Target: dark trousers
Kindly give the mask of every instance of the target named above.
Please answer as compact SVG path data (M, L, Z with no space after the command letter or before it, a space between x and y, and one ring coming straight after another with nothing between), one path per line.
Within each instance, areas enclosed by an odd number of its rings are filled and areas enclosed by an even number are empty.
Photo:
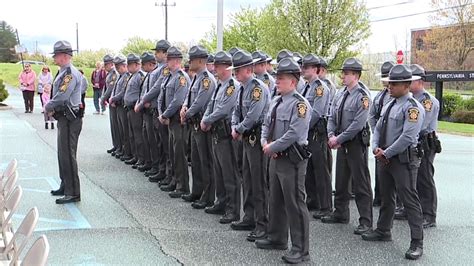
M374 201L377 200L381 200L380 187L379 175L377 170L379 162L379 161L376 160L375 163L375 170L376 168L375 174L375 178L374 195Z
M337 150L336 173L336 189L334 201L335 213L336 216L343 219L350 219L349 208L349 203L351 196L351 181L352 183L352 190L355 194L355 201L360 215L359 222L360 224L364 224L370 227L372 226L372 193L369 170L368 167L368 150L366 146L362 144L358 138L347 142Z
M167 176L171 176L171 163L169 153L169 131L168 126L160 123L158 118L155 114L153 117L154 127L155 127L154 132L158 147L158 155L159 161L156 169L161 173L163 173Z
M159 161L160 158L159 153L160 148L157 142L154 125L153 116L151 113L143 113L143 124L142 133L144 144L144 149L148 150L149 159L148 157L149 162L148 162L150 166L155 167L153 168L158 169Z
M380 185L382 201L377 227L383 231L390 231L392 228L396 202L396 192L398 193L398 197L402 202L406 211L407 217L412 239L421 240L423 239L423 219L420 202L416 188L416 183L419 160L410 162L410 164L402 164L396 155L395 157L390 158L390 163L386 165L380 162L377 169L380 176Z
M95 108L97 112L100 112L100 109L103 113L106 109L105 104L101 102L100 101L101 95L102 97L103 89L95 88L93 88L93 100ZM100 108L101 106L101 109Z
M169 132L169 139L171 162L174 172L173 178L170 184L176 184L176 189L185 192L189 192L189 179L188 166L186 158L186 148L185 139L187 136L183 125L180 124L179 117L179 113L170 119Z
M192 195L200 196L200 200L203 202L213 203L215 196L215 188L212 168L213 160L211 153L211 137L210 132L204 132L199 128L191 126L191 143L192 189Z
M213 137L212 142L213 169L214 173L215 187L217 200L215 205L225 205L226 212L232 213L237 216L240 216L241 194L241 182L238 174L237 173L237 164L234 152L233 142L231 138L226 138L218 139Z
M33 111L34 103L33 98L34 100L34 91L31 91L25 90L23 91L22 91L24 102L25 107L25 111L29 111L31 112Z
M137 113L130 107L127 113L128 118L129 122L129 134L132 141L132 152L137 160L141 162L150 164L150 154L148 149L149 148L145 149L144 140L142 132L143 126L143 113Z
M58 156L59 172L61 181L60 190L64 190L64 194L68 196L80 196L80 183L78 173L77 158L76 160L78 142L79 136L82 129L82 118L78 118L70 122L65 116L60 116L58 119L58 127L57 144Z
M44 103L42 98L42 94L44 93L39 93L38 91L38 94L41 104L42 107L44 107Z
M255 231L259 232L262 231L265 233L268 221L268 204L267 200L268 194L268 187L266 183L264 162L262 149L259 138L253 146L250 144L248 138L243 138L243 157L242 161L243 191L243 198L244 196L243 205L244 215L243 220L246 221L255 222L256 226Z
M111 132L112 142L113 146L117 151L122 152L122 145L120 132L119 128L118 117L117 107L114 107L110 106L109 111L110 126Z
M118 126L120 132L122 147L122 151L124 155L124 156L128 157L132 155L131 145L128 127L128 123L127 112L123 106L117 106L117 108Z
M321 211L328 211L332 210L332 182L331 171L328 163L332 157L332 153L327 143L328 139L326 135L315 133L310 130L308 147L312 154L311 158L309 159L305 183L307 195L310 200L311 204Z
M270 178L269 221L267 234L269 239L277 244L286 244L288 241L288 230L289 228L292 245L291 250L300 252L303 254L308 254L309 248L309 213L305 201L305 177L307 165L307 159L296 164L292 163L287 157L282 157L278 159L270 159L269 170Z
M434 178L434 168L433 164L436 152L432 149L425 147L424 150L425 150L424 155L421 159L421 163L418 170L417 181L417 188L418 194L421 204L424 218L435 221L436 220L437 202L437 193Z

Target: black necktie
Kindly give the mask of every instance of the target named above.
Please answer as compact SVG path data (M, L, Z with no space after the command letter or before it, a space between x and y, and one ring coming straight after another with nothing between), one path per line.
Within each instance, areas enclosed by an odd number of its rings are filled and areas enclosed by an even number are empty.
M384 99L387 93L388 89L385 88L381 95L379 99L378 105L377 116L376 114L377 119L380 118L381 113L384 103Z
M187 99L188 99L187 104L188 109L192 104L191 101L191 91L194 84L196 80L197 74L193 77L193 78L192 82L189 88Z
M165 83L162 88L163 88L162 92L161 93L163 94L162 99L161 111L164 112L165 112L167 106L166 105L166 87L171 78L171 73L170 73L167 78L165 82Z
M395 98L390 104L386 110L383 116L382 123L381 131L379 141L379 147L385 149L386 142L387 126L388 119L390 112L392 108L396 102Z
M277 109L279 105L280 105L282 101L282 97L280 97L277 101L277 102L274 107L271 113L271 118L269 130L269 134L267 140L269 142L273 141L274 129L275 129L276 119Z
M214 110L215 103L216 101L216 97L220 87L221 87L221 85L223 84L219 83L215 91L212 100L213 98L213 101L211 105L211 114Z
M53 96L54 92L54 89L53 91L54 86L54 82L55 82L57 77L59 74L59 69L55 75L54 80L53 78L52 88L53 86L52 90L51 88L50 99L52 99L54 95Z
M308 83L306 86L302 95L304 97L306 97L306 94L309 88L310 88L310 84Z
M242 111L243 105L243 96L244 88L242 85L240 88L239 102L240 112L240 122L244 121L243 120L243 109Z
M338 132L341 127L342 120L342 116L344 109L344 105L347 98L349 94L349 91L346 89L342 100L338 110L338 126L337 124Z

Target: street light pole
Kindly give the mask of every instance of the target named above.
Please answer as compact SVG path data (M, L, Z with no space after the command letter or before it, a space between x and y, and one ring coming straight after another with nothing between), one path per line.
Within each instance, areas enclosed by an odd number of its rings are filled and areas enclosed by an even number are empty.
M217 51L222 51L223 49L223 0L218 0L217 5Z

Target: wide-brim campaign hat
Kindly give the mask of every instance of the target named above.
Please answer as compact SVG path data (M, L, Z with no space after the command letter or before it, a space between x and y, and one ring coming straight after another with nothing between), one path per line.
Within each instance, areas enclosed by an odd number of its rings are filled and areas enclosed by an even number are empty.
M71 56L73 55L73 51L76 51L74 50L73 50L71 45L68 41L62 40L60 40L55 43L53 47L53 51L51 54L55 55L63 53Z
M111 63L112 63L114 59L111 55L107 54L103 57L103 60L104 64Z
M296 61L299 59L295 58L294 57L293 52L290 51L286 49L284 49L278 52L280 53L277 54L277 58L271 61L271 64L278 64L282 59L286 58L291 57Z
M390 71L395 65L395 63L391 61L387 61L383 63L381 67L381 72L376 74L377 76L381 76L382 78L387 77L388 77Z
M189 60L200 59L208 59L209 54L207 50L207 49L200 45L196 45L196 46L191 47L188 53L189 57Z
M252 65L260 59L253 59L251 54L246 51L239 50L241 51L237 51L232 57L232 66L230 66L226 69L228 70L237 69L243 67Z
M294 58L290 57L288 57L283 59L278 63L278 65L276 71L276 73L277 75L282 74L299 74L301 73L301 69L299 65Z
M177 47L173 46L171 46L167 51L167 58L183 58L183 54L182 53Z
M267 62L268 56L264 53L260 51L256 51L252 53L252 57L253 59L257 59L256 64L265 63Z
M390 71L389 76L381 79L381 81L394 83L395 82L407 82L411 81L418 80L422 77L418 76L414 76L412 73L411 69L406 65L395 65Z
M359 71L365 71L365 69L363 69L361 61L359 59L351 57L352 58L347 58L344 62L342 68L338 69L340 70L344 70Z
M224 51L220 51L216 53L214 57L214 65L223 65L232 66L232 57L229 52Z
M166 52L171 46L171 45L167 40L161 39L163 40L159 40L156 44L155 48L153 48L150 50L161 51L159 50Z

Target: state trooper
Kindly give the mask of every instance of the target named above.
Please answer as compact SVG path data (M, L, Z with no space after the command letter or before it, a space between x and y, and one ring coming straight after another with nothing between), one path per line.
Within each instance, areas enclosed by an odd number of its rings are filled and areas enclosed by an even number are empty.
M215 54L214 63L217 76L219 80L200 125L202 131L206 132L210 131L212 136L212 145L213 167L216 196L215 206L224 206L224 212L228 217L232 216L237 217L240 215L241 191L241 181L237 172L237 164L231 133L231 123L232 113L235 107L239 93L240 83L232 77L232 71L226 68L232 65L232 59L231 54L221 51ZM193 207L199 209L209 206L209 203L200 201L192 204Z
M207 60L206 67L209 72L213 74L212 75L216 76L215 67L214 65L215 57L213 54L209 54Z
M270 93L274 91L275 89L275 81L274 77L269 74L266 69L267 67L267 62L268 56L264 53L260 51L256 51L252 53L252 58L259 61L256 61L254 67L254 71L256 78L264 82L264 83L267 87Z
M292 246L289 252L282 256L283 261L290 263L299 263L309 260L309 213L305 201L305 177L309 154L306 148L312 109L308 101L295 90L299 79L300 71L299 65L291 58L284 58L277 66L277 87L279 94L272 102L262 127L261 142L264 154L270 158L270 181L269 220L266 238L255 240L256 248L286 250L288 241L288 228L290 235Z
M309 161L306 176L305 184L307 196L307 203L309 210L316 210L313 216L318 219L329 214L332 209L332 179L331 175L332 161L332 154L331 150L328 146L327 129L327 115L329 107L329 103L330 91L326 84L320 80L318 76L320 69L320 59L313 54L308 54L302 58L302 68L304 78L308 81L302 94L308 101L312 109L308 135L308 148L311 152L312 156Z
M180 110L183 104L189 89L190 81L189 77L181 68L181 64L183 56L181 52L177 47L171 46L167 51L167 66L170 72L163 82L162 87L158 101L159 119L161 124L168 125L169 131L169 151L172 169L174 170L173 175L169 176L169 180L164 179L160 186L161 190L169 192L176 190L183 193L189 193L189 178L187 161L185 155L185 134L184 127L181 123L180 114Z
M168 126L160 123L158 117L158 101L160 94L162 84L170 72L166 65L167 53L167 49L171 46L168 41L162 39L157 42L154 49L155 53L154 54L157 64L156 68L149 74L149 86L145 89L144 94L136 108L140 110L144 110L145 113L151 113L153 122L153 130L148 135L150 146L156 146L151 148L152 169L145 172L145 176L148 176L150 182L158 182L171 175L171 168L169 156L169 141ZM154 136L154 144L153 142L152 133ZM154 155L155 152L157 156Z
M269 92L265 88L265 83L253 77L253 60L251 54L245 51L238 51L232 58L233 67L228 68L234 70L235 77L241 84L237 105L233 113L232 120L232 136L234 140L242 139L243 145L242 173L243 177L243 204L244 216L242 221L231 224L231 228L235 230L254 230L247 236L247 240L252 241L263 238L266 233L266 227L268 222L267 185L264 173L265 169L263 159L263 154L260 143L261 127L265 115L268 110L270 98ZM239 221L239 216L234 218Z
M139 98L140 90L141 85L145 77L144 73L141 69L141 62L140 57L132 53L127 56L127 68L130 75L124 94L124 106L127 111L127 116L128 120L130 141L132 149L132 153L135 157L130 160L124 162L135 169L143 165L147 171L150 167L150 157L148 149L145 149L142 132L143 122L143 114L134 112L134 108Z
M342 78L345 88L335 96L328 123L328 144L330 148L337 149L336 174L336 188L334 200L335 211L330 215L321 218L323 223L349 223L349 202L351 197L350 188L354 191L356 204L360 215L358 227L354 230L354 234L362 234L372 228L372 193L368 163L368 157L367 148L369 143L370 131L367 122L371 101L369 95L369 91L359 80L363 70L361 62L355 58L349 58L344 61L342 69Z
M297 52L294 52L293 55L294 60L295 60L301 68L302 65L303 55L302 57L301 53Z
M409 67L405 65L395 65L391 70L388 77L381 80L389 83L389 92L393 99L383 107L381 119L377 122L372 143L373 153L378 161L377 167L380 177L380 184L382 203L377 224L377 229L364 233L361 238L368 241L392 241L391 232L393 224L397 192L406 209L411 235L411 245L404 255L408 259L417 259L423 255L423 215L416 187L417 171L420 164L420 151L417 147L419 133L423 123L425 114L423 106L414 99L409 93L409 87L411 82L419 79L419 76L413 76Z
M276 75L276 71L273 69L273 65L272 64L273 58L267 54L266 53L267 58L266 63L267 63L266 65L266 69L267 73L269 73L275 80Z
M232 57L236 52L241 51L241 49L237 47L233 47L229 49L229 53Z
M125 89L127 85L129 77L127 66L126 57L122 55L119 55L114 58L114 62L115 68L119 74L119 78L117 80L111 93L111 97L109 99L110 106L113 108L116 108L117 116L117 125L121 139L121 153L116 153L115 157L123 161L127 161L133 158L130 144L130 140L128 128L128 122L127 113L124 107L123 101L123 97Z
M190 87L181 111L181 122L189 125L191 132L191 144L192 189L191 193L184 195L180 195L185 201L192 202L198 200L207 204L213 204L215 195L214 181L212 169L211 142L211 137L210 132L201 130L200 125L208 104L216 88L216 82L213 74L207 70L206 65L209 54L204 47L198 45L190 48L189 52L190 66L190 70L197 72L191 83Z
M141 58L142 69L146 74L141 84L139 91L139 97L135 104L134 109L135 113L141 114L142 118L142 129L143 147L145 154L148 154L149 165L144 164L137 167L139 171L143 172L151 170L154 166L158 165L159 161L159 154L157 141L155 137L155 129L153 119L153 114L152 109L148 108L144 109L140 108L142 99L145 93L149 91L150 88L155 80L156 75L152 75L156 69L156 59L154 55L150 52L146 52L141 55L140 60Z
M102 101L101 105L105 106L106 102L108 104L110 98L114 87L118 79L119 75L114 66L113 60L114 58L110 55L106 54L103 59L104 67L107 73L105 87L105 91L102 97L101 101ZM118 153L122 153L121 147L122 149L120 133L118 127L118 121L116 107L109 106L109 114L111 134L113 147L106 152L114 156Z
M294 59L298 57L294 57L294 53L286 49L282 49L277 55L277 58L275 62L274 63L278 64L282 59L290 57ZM303 77L300 77L300 79L297 85L297 91L300 93L302 93L306 85L304 80ZM272 98L276 96L277 94L275 89L272 94Z
M81 90L80 90L82 75L71 63L73 52L71 44L67 41L61 40L54 43L53 57L54 63L60 67L59 71L53 82L52 94L52 98L45 106L45 111L54 117L58 122L58 153L59 175L61 182L59 189L50 191L53 196L64 196L55 200L57 204L63 204L73 202L77 202L81 200L80 184L76 156L79 136L82 129L82 117L79 113L79 106L81 103Z
M372 133L374 133L375 127L377 122L380 118L381 112L383 107L392 99L388 91L388 82L382 82L384 87L374 98L369 113L369 124L371 128ZM373 206L381 206L381 199L380 194L379 179L377 171L375 171L375 182L374 195ZM382 78L388 77L389 73L391 69L395 64L395 63L391 61L387 61L382 64L381 68L381 72L380 74ZM376 166L379 161L375 161Z
M423 226L425 228L436 227L437 195L434 177L434 167L433 163L436 153L441 153L441 145L436 132L438 124L437 120L440 108L439 101L424 88L425 72L424 68L419 65L415 64L410 66L414 76L420 77L420 79L412 82L410 86L410 92L412 92L414 98L422 104L425 112L425 117L423 121L419 138L424 152L418 172L417 179L417 189L421 204L424 219Z
M321 62L320 69L319 78L326 83L330 90L330 102L331 104L337 91L337 87L336 86L331 80L327 78L328 71L328 67L329 67L327 62L324 58L320 58L320 64Z

